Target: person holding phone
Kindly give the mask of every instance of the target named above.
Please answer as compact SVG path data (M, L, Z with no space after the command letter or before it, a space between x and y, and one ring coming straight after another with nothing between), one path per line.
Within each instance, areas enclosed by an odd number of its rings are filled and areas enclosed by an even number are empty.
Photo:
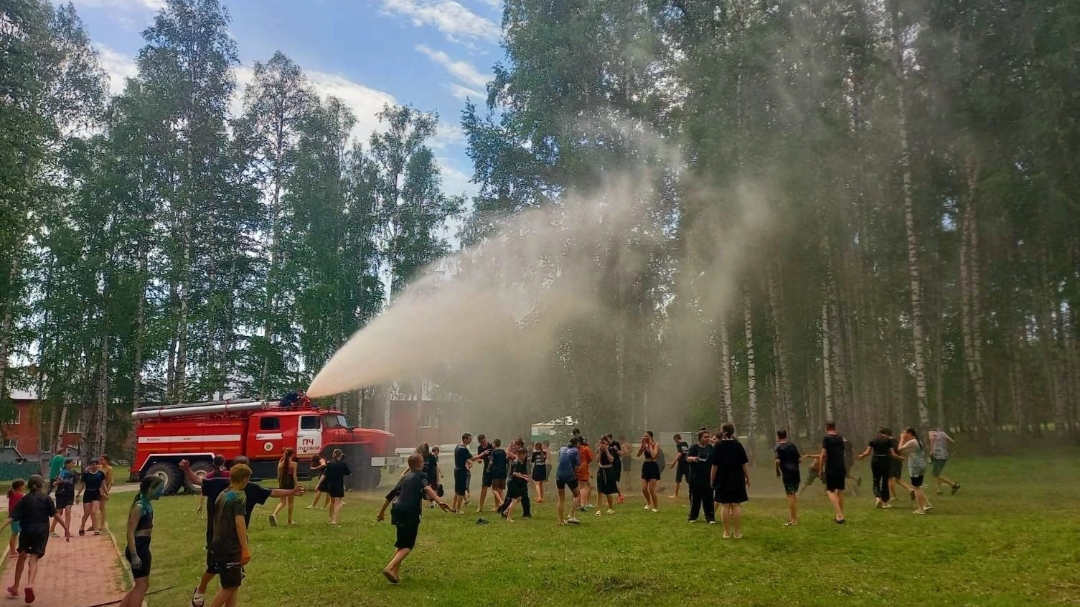
M710 434L706 431L699 431L697 443L688 448L686 457L688 489L691 500L691 508L688 520L696 523L700 510L704 508L705 520L710 524L716 524L713 495L710 486L710 468L714 449L710 442Z

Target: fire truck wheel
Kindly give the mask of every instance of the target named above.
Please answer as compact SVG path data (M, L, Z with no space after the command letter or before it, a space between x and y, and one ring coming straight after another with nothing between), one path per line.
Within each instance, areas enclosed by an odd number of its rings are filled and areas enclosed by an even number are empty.
M191 469L200 479L205 478L206 474L214 470L213 462L206 460L198 460L191 462ZM195 487L188 483L187 483L185 478L184 487L188 493L196 493Z
M183 477L179 468L176 464L164 462L159 462L150 466L145 472L145 476L156 475L160 477L165 481L164 495L172 495L179 491L183 485Z

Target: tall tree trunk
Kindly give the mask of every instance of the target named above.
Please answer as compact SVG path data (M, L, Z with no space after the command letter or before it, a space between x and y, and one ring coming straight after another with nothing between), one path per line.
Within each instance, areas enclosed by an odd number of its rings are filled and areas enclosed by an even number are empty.
M915 223L910 151L907 126L906 79L904 64L904 51L899 20L899 0L892 0L890 4L891 12L891 29L895 68L897 76L897 94L898 110L897 121L900 152L899 160L902 176L903 205L907 243L907 256L911 305L911 320L913 340L917 406L920 424L924 429L930 427L925 370L924 337L924 323L920 290L921 283L917 236Z
M109 335L108 330L109 326L107 313L103 318L103 328L104 332L101 338L100 364L96 398L96 410L94 416L92 451L90 455L94 457L105 452L105 446L107 434L108 402L108 388L110 372L109 365Z
M730 341L726 317L722 316L718 321L720 334L721 358L721 388L723 401L722 402L721 413L724 419L729 423L734 423L733 401L732 396L731 364Z
M9 291L4 294L6 298L3 313L3 318L0 322L0 402L7 398L7 371L9 364L11 339L14 328L14 306L17 294L11 286L15 284L18 272L18 255L14 254L11 258L8 279Z
M961 218L960 275L961 279L962 327L965 362L976 402L976 422L980 433L990 433L992 424L982 375L981 352L981 319L979 311L978 282L977 227L975 215L975 192L978 176L978 166L974 155L968 155L966 166L968 191Z
M779 394L779 418L776 423L793 431L790 372L786 347L784 337L783 307L776 277L777 270L775 264L770 264L768 278L768 286L770 305L773 318L774 340L774 348L777 361L777 387Z
M832 349L830 344L829 317L829 307L828 298L824 297L822 303L822 310L820 328L820 335L822 346L823 381L824 393L824 411L826 420L833 420L834 418L832 383Z
M744 324L746 341L748 381L748 410L749 414L748 433L750 458L753 462L755 449L758 418L757 401L757 389L752 314L750 289L744 286L744 297L743 301L744 315Z

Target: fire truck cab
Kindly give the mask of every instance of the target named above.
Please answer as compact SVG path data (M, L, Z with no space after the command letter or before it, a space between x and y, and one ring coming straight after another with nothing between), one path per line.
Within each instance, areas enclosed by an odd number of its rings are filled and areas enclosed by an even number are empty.
M309 478L312 455L329 458L335 449L341 449L353 474L346 481L351 489L368 490L378 488L383 467L402 465L401 457L393 455L390 433L378 430L349 427L342 412L331 409L318 409L305 400L287 405L269 401L222 401L139 408L131 414L135 420L136 452L131 471L132 481L152 474L160 476L166 481L166 494L175 493L185 485L179 466L181 460L188 459L194 472L201 476L213 469L212 461L215 455L222 455L229 464L241 455L250 460L254 479L276 479L278 462L286 448L294 449L300 478Z

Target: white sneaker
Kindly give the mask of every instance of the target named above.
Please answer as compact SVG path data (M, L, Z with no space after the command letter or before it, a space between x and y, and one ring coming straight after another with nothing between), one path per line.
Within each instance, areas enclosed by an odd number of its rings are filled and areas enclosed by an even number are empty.
M198 593L198 589L196 588L192 595L190 602L192 607L204 607L205 595Z
M612 509L608 509L606 512L607 515L611 515L615 514L615 511Z
M919 515L924 515L928 513L923 509L916 509L918 510L914 511L914 514Z
M651 512L656 513L658 512L658 509L654 508L653 509L652 507Z
M926 511L932 510L933 508L933 506L929 504L927 504L924 509Z
M568 524L575 525L580 525L581 523L579 520L574 517L571 517L566 520L567 525Z
M893 507L890 503L883 503L881 506L882 509L889 509Z

